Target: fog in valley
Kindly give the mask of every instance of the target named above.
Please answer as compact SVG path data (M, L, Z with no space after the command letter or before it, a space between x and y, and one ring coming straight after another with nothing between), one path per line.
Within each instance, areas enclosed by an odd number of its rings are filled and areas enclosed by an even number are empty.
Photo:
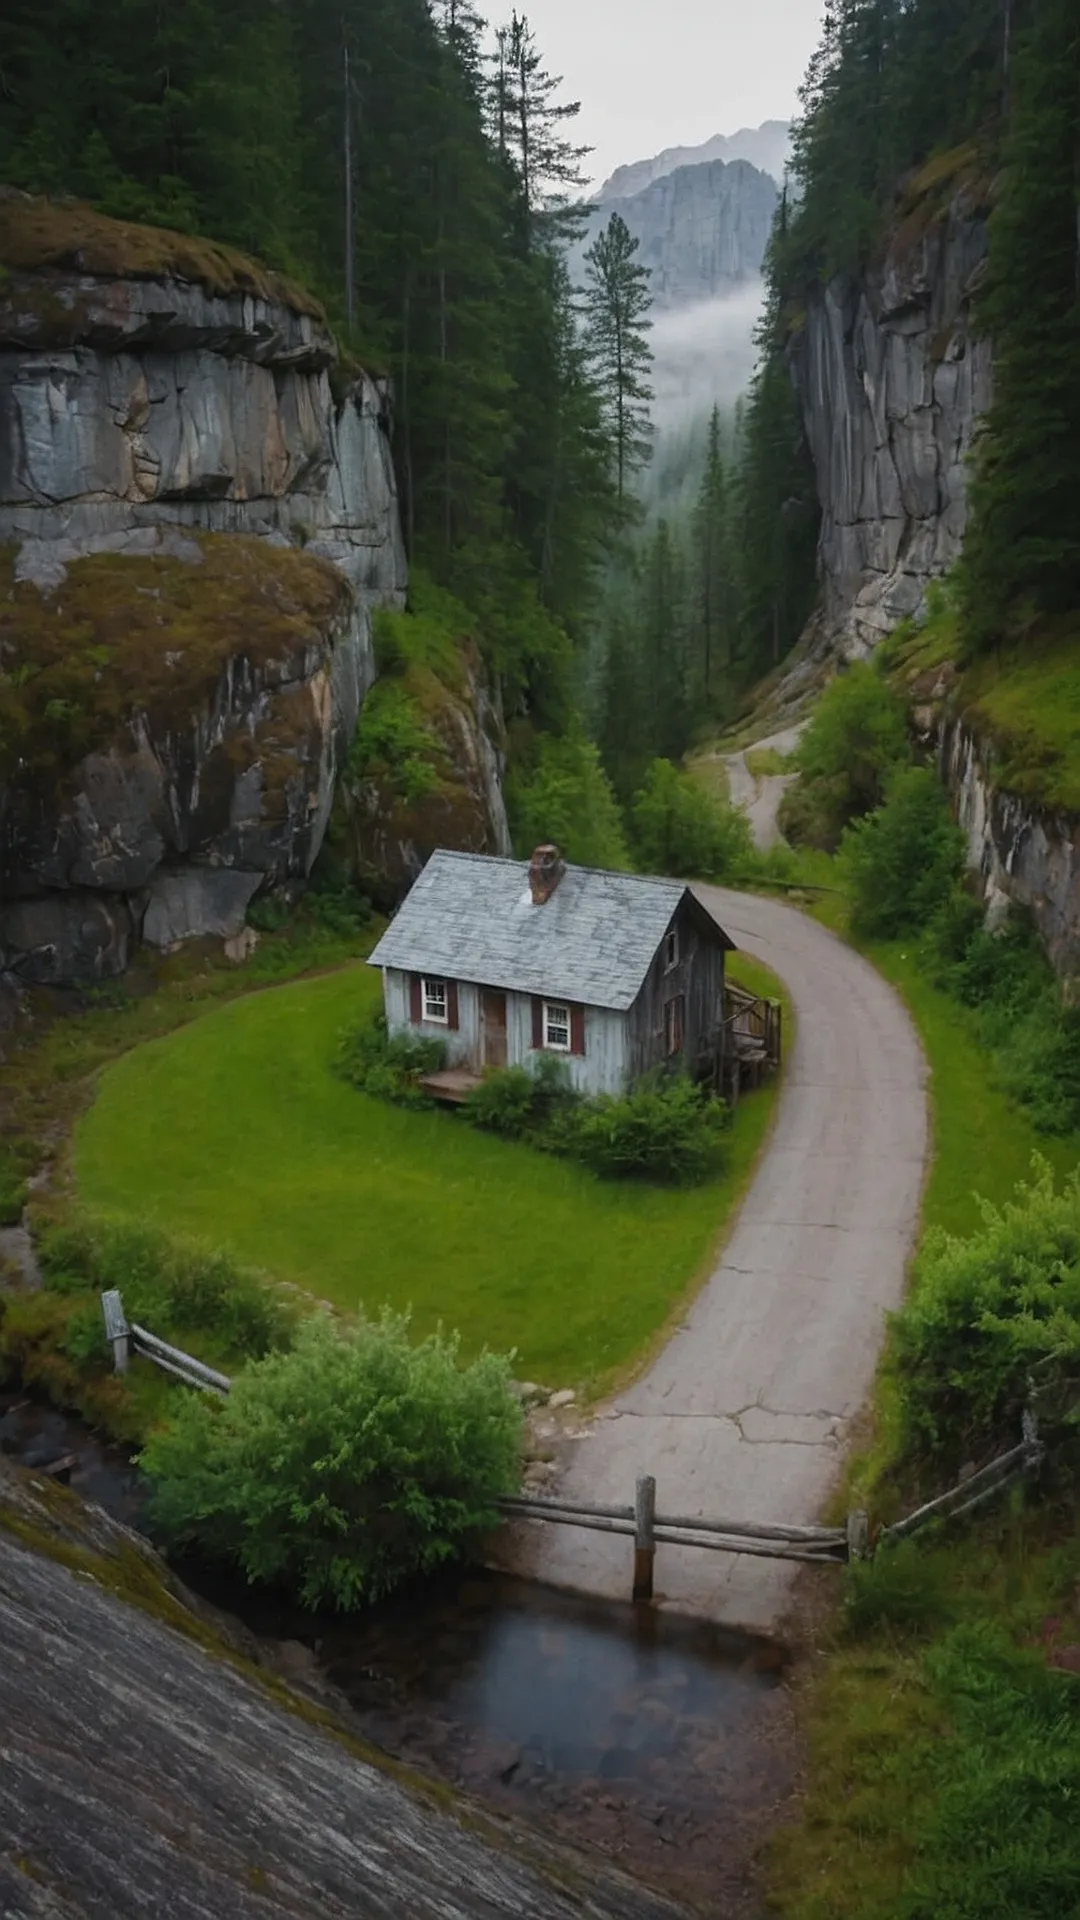
M659 438L686 430L695 420L705 419L715 403L727 414L748 385L755 360L753 336L763 297L763 281L758 277L727 296L653 314L650 342L653 351L654 423Z

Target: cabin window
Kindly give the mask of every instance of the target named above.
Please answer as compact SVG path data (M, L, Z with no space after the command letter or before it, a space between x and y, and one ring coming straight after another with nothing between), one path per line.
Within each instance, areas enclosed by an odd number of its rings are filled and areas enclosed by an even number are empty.
M664 947L664 972L669 972L675 969L679 962L679 938L677 929L673 928L665 934Z
M679 995L665 1004L664 1013L664 1028L666 1053L670 1056L681 1054L684 1047L685 1017L685 996Z
M423 1018L426 1023L449 1024L447 982L443 979L424 977L422 983Z
M568 1053L571 1049L571 1018L569 1006L565 1003L557 1003L544 1001L544 1045L546 1049Z

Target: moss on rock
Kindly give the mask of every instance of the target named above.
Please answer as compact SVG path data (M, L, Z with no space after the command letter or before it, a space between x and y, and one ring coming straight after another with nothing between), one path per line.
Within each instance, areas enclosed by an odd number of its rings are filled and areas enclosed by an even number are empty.
M268 269L240 251L219 242L165 228L114 219L77 200L32 196L10 190L0 194L0 265L12 273L74 272L81 275L119 279L176 279L201 286L209 294L221 296L246 294L281 303L293 311L322 321L326 317L320 303L300 285Z
M310 677L312 652L323 650L351 611L350 585L332 565L314 556L242 535L199 535L189 560L167 552L152 555L94 554L72 562L62 585L49 595L16 578L14 548L0 549L0 780L21 774L62 780L91 751L104 751L126 739L133 719L142 713L156 732L183 730L212 696L229 661L243 660L278 687Z

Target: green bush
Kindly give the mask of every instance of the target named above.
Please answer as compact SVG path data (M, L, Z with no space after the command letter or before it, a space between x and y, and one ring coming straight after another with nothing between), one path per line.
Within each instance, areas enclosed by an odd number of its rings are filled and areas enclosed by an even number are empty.
M533 739L524 764L512 769L507 788L507 802L515 847L526 857L538 843L555 842L570 861L583 865L617 870L627 868L629 861L619 806L595 745L579 734L571 734L562 738L543 733Z
M958 885L964 858L964 837L951 818L942 786L930 769L907 766L894 774L884 806L854 823L845 831L841 851L852 898L852 925L856 932L874 937L893 937L925 927L940 911Z
M630 810L637 862L641 869L664 875L719 880L746 875L754 867L754 852L749 825L744 814L708 792L701 783L663 758L651 762Z
M334 1065L338 1075L364 1093L405 1106L423 1106L432 1104L418 1082L423 1076L444 1069L446 1062L446 1044L438 1037L424 1038L406 1032L391 1036L388 1032L385 1017L381 1012L377 1017L341 1034Z
M980 1039L994 1055L999 1078L1006 1091L1030 1110L1036 1129L1047 1134L1066 1134L1080 1126L1080 1010L1063 1005L1060 987L1030 916L1013 909L1002 927L990 930L978 903L961 894L953 898L931 926L927 948L939 985L979 1014Z
M115 1287L122 1292L126 1316L165 1338L185 1331L211 1337L221 1348L241 1357L258 1358L289 1343L296 1315L281 1293L263 1276L242 1267L221 1250L170 1235L148 1224L125 1221L104 1221L83 1215L44 1229L38 1239L38 1253L46 1285L52 1292L70 1294L91 1292L95 1298L70 1334L79 1351L68 1350L77 1360L105 1353L104 1343L95 1344L88 1332L91 1316L102 1322L97 1295Z
M833 850L845 826L881 805L892 774L911 759L906 710L901 699L870 664L856 663L839 674L824 691L792 757L800 777L784 798L781 823L790 838Z
M168 1545L195 1548L239 1565L250 1580L283 1585L306 1607L351 1608L377 1599L405 1579L462 1554L497 1517L496 1501L519 1485L522 1415L510 1388L509 1360L486 1354L462 1368L456 1341L437 1334L411 1345L406 1318L388 1314L343 1332L323 1313L303 1323L292 1351L246 1368L222 1403L192 1396L144 1449L140 1464L152 1483L150 1515Z
M1008 1446L1018 1438L1020 1413L1029 1398L1032 1369L1048 1391L1080 1363L1080 1168L1056 1192L1051 1167L1036 1155L1031 1182L1020 1184L1013 1199L999 1208L983 1201L981 1229L963 1238L936 1229L928 1234L916 1263L915 1281L909 1300L893 1320L890 1365L897 1385L902 1442L907 1453L939 1455L953 1465Z
M0 1227L18 1225L28 1198L28 1190L19 1161L10 1150L0 1147Z
M554 1150L574 1155L604 1178L644 1177L664 1184L685 1185L698 1184L717 1171L722 1159L724 1134L730 1121L726 1107L683 1075L656 1074L623 1096L600 1096L577 1103L553 1119L548 1138Z
M526 1067L512 1067L487 1073L461 1105L462 1115L477 1127L513 1138L535 1135L543 1145L543 1131L555 1113L576 1102L577 1096L571 1086L564 1063L552 1054L540 1054Z
M562 1061L542 1055L530 1068L515 1067L488 1074L462 1104L461 1114L473 1124L513 1139L526 1139L542 1150L579 1160L603 1178L643 1177L664 1184L698 1184L717 1170L722 1154L722 1138L730 1120L727 1108L684 1076L659 1071L624 1096L581 1096L570 1086Z
M391 677L379 680L364 701L347 762L347 773L357 781L376 779L411 806L438 790L440 768L446 752L427 724L417 699L399 679Z

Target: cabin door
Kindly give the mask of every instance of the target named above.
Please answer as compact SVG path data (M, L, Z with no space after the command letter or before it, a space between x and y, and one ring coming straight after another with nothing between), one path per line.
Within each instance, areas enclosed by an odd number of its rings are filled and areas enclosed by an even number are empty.
M505 1068L507 1064L507 1000L505 992L483 988L481 997L482 1065L488 1068Z

